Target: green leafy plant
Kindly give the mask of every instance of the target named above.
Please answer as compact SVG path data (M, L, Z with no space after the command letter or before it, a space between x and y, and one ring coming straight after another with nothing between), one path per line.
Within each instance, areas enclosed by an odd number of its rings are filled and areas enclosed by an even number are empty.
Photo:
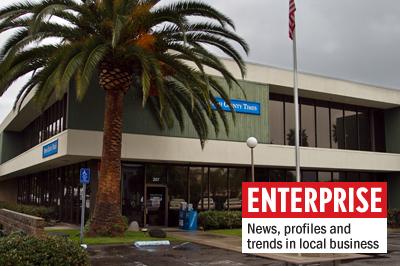
M49 221L52 219L56 219L57 215L55 209L50 207L38 206L20 204L4 202L0 202L0 209L3 209L2 208L17 212L34 216L43 218L47 221Z
M50 237L52 236L40 237L26 236L15 233L0 239L0 265L8 266L37 265L77 266L82 266L89 265L89 259L85 250L81 248L79 244L67 239L60 237Z
M225 229L241 228L242 223L241 222L242 217L240 211L206 211L200 213L198 221L199 226L203 228L204 230Z

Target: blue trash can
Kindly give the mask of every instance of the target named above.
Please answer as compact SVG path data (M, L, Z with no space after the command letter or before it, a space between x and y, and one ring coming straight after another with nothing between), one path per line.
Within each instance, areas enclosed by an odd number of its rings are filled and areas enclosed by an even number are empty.
M197 230L198 225L197 222L198 215L197 211L193 210L191 210L186 213L186 217L184 225L184 229L192 231Z

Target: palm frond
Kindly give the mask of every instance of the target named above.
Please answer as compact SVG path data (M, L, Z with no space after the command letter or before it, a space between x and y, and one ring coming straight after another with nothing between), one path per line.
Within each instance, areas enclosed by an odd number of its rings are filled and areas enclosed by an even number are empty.
M17 79L26 75L30 75L28 82L21 88L14 106L19 108L29 94L35 92L35 100L41 107L45 106L53 95L60 97L69 89L71 83L75 80L77 97L80 101L85 95L93 80L100 77L98 69L108 63L112 67L121 68L116 73L124 73L124 82L134 82L132 86L141 95L143 107L148 103L162 127L172 127L177 120L182 131L185 127L185 122L188 117L203 145L208 137L209 129L213 128L216 134L221 132L220 122L229 134L229 117L217 104L215 97L222 97L233 111L229 97L228 90L241 86L219 58L205 48L211 46L221 50L224 54L233 59L244 77L246 69L242 54L236 48L242 49L245 55L250 51L247 43L235 33L233 21L210 5L197 1L178 1L164 5L158 5L159 0L38 0L38 1L15 3L0 9L0 33L13 30L0 50L0 96ZM226 83L222 83L207 74L207 68L216 71ZM51 45L45 44L50 38L57 43ZM114 79L113 84L121 84ZM236 113L232 112L233 119ZM198 17L202 20L193 19Z

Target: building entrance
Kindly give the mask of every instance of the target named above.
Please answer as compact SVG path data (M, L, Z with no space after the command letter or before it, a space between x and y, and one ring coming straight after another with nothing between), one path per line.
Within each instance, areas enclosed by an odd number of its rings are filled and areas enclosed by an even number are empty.
M167 216L168 215L167 210L167 187L162 185L148 185L146 193L147 194L146 199L146 221L149 226L166 226Z

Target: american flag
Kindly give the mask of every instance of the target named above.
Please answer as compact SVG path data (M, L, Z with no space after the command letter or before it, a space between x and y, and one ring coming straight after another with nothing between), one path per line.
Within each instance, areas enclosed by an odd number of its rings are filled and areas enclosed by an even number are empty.
M293 40L295 29L295 13L296 9L295 2L294 0L289 0L289 38Z

